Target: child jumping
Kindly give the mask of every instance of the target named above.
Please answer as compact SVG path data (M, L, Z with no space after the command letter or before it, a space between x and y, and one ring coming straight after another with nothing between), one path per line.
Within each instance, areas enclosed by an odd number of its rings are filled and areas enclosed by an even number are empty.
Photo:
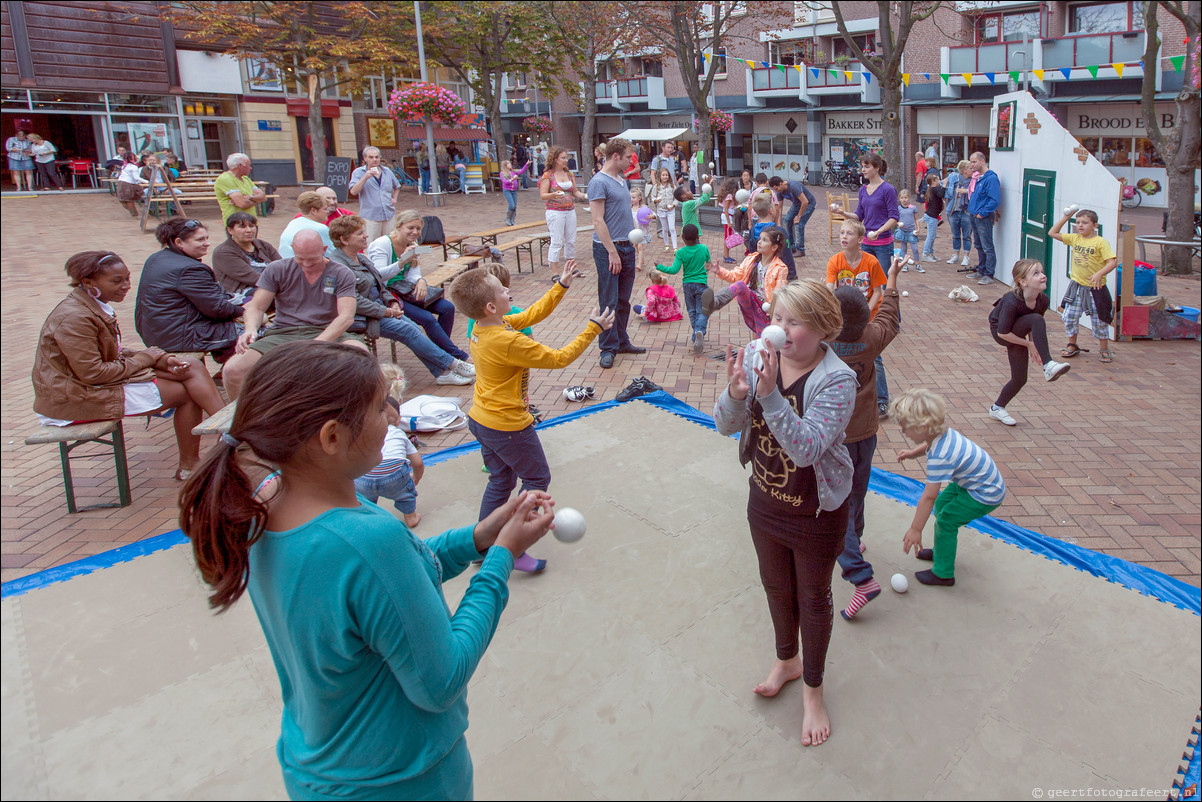
M657 269L653 269L649 274L650 284L645 291L646 305L633 305L631 309L649 323L672 322L682 319L679 299L664 273Z
M925 272L921 265L916 228L917 206L912 203L909 189L903 189L898 194L899 227L894 231L895 247L894 254L902 260L902 272L908 272L910 264L917 264L918 272Z
M1097 213L1091 210L1079 208L1076 213L1076 233L1059 234L1060 230L1070 220L1070 215L1062 215L1049 232L1049 236L1062 242L1070 248L1070 283L1060 306L1068 342L1060 355L1070 359L1085 350L1076 345L1081 316L1088 314L1091 320L1093 334L1099 342L1101 363L1112 363L1113 355L1109 348L1109 327L1113 320L1113 302L1107 287L1106 275L1117 267L1117 257L1108 241L1097 235Z
M927 454L926 486L919 500L913 522L903 538L903 553L909 553L913 549L918 560L934 561L933 569L916 572L915 579L926 585L953 586L959 528L990 513L1000 505L1005 496L1005 482L992 458L979 446L946 424L946 407L942 397L926 389L912 389L894 398L889 411L907 439L920 444L915 448L897 452L898 462ZM933 550L922 548L922 531L933 509L935 517ZM942 482L949 483L941 492Z
M383 446L381 462L366 474L354 480L355 492L374 504L380 496L390 499L402 514L406 526L413 528L421 521L421 515L416 512L417 486L424 472L423 461L406 432L400 428L399 406L407 385L400 367L392 364L383 364L381 369L388 386L386 399L388 427Z
M702 309L707 318L730 298L737 301L747 326L757 337L768 323L768 315L764 308L765 303L771 303L776 291L788 283L788 268L780 254L787 249L785 231L769 221L758 238L756 252L747 256L737 268L728 271L720 265L716 269L716 275L732 284L721 299L707 287L702 296ZM756 199L757 203L763 200L762 196Z
M683 270L682 285L685 298L685 305L692 329L691 340L695 354L700 354L704 351L708 319L708 315L703 311L703 299L708 289L708 273L711 268L712 258L707 246L699 243L699 231L697 226L689 223L682 230L683 247L678 250L672 266L656 265L658 273L675 274Z
M480 269L467 271L453 282L449 290L450 300L462 313L477 321L469 344L478 375L468 418L469 429L479 442L489 480L481 501L479 516L481 521L507 502L519 478L525 490L544 490L550 485L550 469L526 402L530 368L562 369L576 360L599 334L613 326L613 310L595 311L584 330L567 346L555 351L522 334L518 329L537 323L550 316L575 278L582 276L574 260L567 260L563 272L549 291L528 310L511 316L505 313L511 307L508 292L497 277ZM515 562L515 569L531 573L543 571L547 561L522 554Z
M524 174L530 169L532 162L528 162L518 170L513 169L511 161L503 160L500 166L500 176L502 191L508 205L505 222L506 226L515 226L517 195L520 180L524 179Z

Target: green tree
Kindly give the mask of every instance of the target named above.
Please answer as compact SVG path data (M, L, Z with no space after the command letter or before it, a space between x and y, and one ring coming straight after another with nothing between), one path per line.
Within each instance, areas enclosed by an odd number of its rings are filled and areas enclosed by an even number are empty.
M324 182L327 152L319 99L326 91L339 87L357 90L369 75L375 75L390 67L406 67L416 63L416 48L396 42L413 41L413 16L405 4L351 0L339 3L286 1L223 2L211 0L194 0L169 4L164 12L178 27L184 39L198 43L222 46L230 53L242 59L255 58L266 60L278 68L288 85L304 87L309 104L308 117L316 181ZM408 40L397 35L406 29L410 31Z
M1175 241L1188 241L1194 238L1193 212L1194 208L1195 177L1202 141L1200 126L1200 103L1196 44L1186 45L1182 68L1183 84L1175 99L1176 109L1175 125L1166 131L1161 129L1155 107L1156 77L1161 67L1158 59L1161 43L1159 32L1158 10L1163 9L1182 23L1188 43L1196 43L1199 35L1199 4L1197 0L1172 2L1143 0L1142 5L1146 34L1141 99L1141 111L1147 134L1166 168L1168 207L1167 239ZM1164 272L1189 274L1192 268L1191 250L1187 247L1166 247Z

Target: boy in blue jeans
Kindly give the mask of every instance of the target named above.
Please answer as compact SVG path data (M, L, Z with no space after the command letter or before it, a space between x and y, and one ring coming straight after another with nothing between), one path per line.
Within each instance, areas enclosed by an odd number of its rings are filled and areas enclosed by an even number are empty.
M912 523L903 540L903 552L908 553L912 548L919 560L933 561L933 569L916 572L915 579L926 585L953 586L959 527L990 513L1000 505L1005 496L1005 484L996 464L983 449L945 423L945 402L940 396L926 389L914 389L895 397L888 413L899 423L905 438L921 443L915 448L898 452L898 462L927 454L927 482ZM933 549L922 548L922 530L933 509L936 518ZM940 490L943 482L948 482L946 489Z
M675 274L683 270L682 284L686 309L692 328L692 341L694 354L703 353L708 319L702 308L702 297L708 288L707 275L712 265L712 258L706 245L699 243L699 228L691 223L684 226L682 230L683 247L677 250L672 267L656 264L656 269L665 274Z

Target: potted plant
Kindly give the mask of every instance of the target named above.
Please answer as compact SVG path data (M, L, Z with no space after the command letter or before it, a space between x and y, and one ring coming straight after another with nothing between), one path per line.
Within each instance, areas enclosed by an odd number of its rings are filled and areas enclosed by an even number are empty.
M389 99L388 106L390 115L413 123L424 122L427 118L448 127L456 126L465 108L464 102L454 93L433 83L419 81L393 91Z
M551 121L548 117L536 116L530 116L523 119L522 124L525 131L531 135L542 136L550 134L553 129L553 125Z

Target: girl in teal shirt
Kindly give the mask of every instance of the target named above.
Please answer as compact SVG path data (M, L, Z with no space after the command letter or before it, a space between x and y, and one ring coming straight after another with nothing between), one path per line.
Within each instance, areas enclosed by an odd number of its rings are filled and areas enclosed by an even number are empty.
M507 582L514 560L550 529L554 501L541 491L522 494L478 523L420 541L395 516L355 495L354 479L378 464L387 427L384 379L374 358L363 349L337 343L310 341L284 345L262 359L245 383L231 427L186 483L182 494L181 525L192 541L200 573L213 589L209 603L221 613L248 590L265 634L281 684L284 709L277 751L289 795L295 799L467 799L472 797L472 767L465 740L467 721L466 686L494 633L508 597ZM277 466L281 477L268 498L257 498L243 464L243 455ZM483 564L452 614L440 586L483 556Z

